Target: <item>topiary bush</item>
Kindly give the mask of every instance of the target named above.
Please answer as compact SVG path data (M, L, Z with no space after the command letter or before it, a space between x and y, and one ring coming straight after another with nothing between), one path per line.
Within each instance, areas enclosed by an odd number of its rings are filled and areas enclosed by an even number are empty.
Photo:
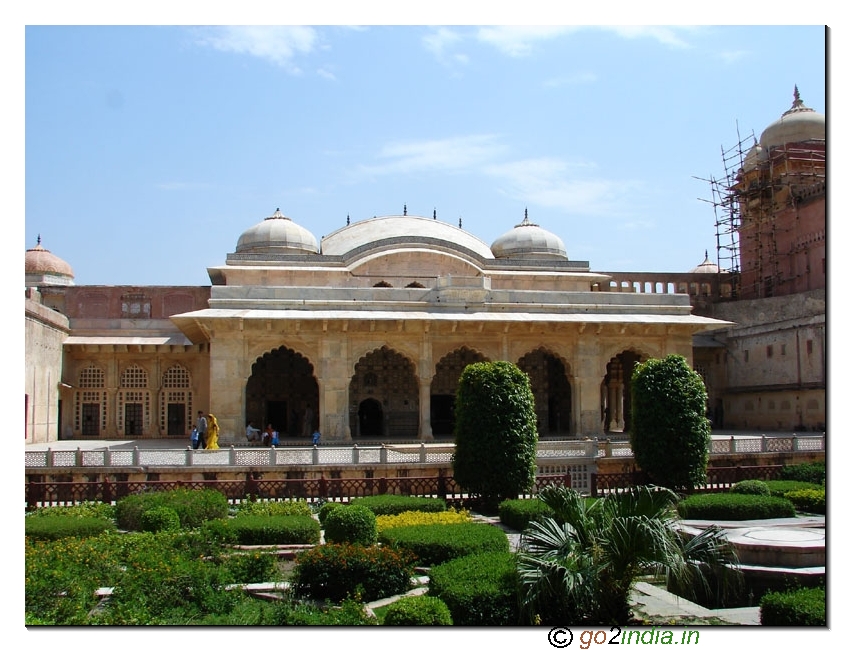
M710 442L710 423L705 414L707 395L704 383L699 374L689 367L686 359L680 355L671 354L662 359L652 358L635 366L631 379L631 427L629 438L636 462L650 477L653 483L676 490L693 488L706 482Z
M350 505L340 508L332 509L327 514L324 525L326 542L335 543L346 543L368 545L375 544L378 540L376 516L371 510L363 506Z
M383 621L383 625L390 626L449 626L453 624L450 612L446 604L438 598L425 595L421 595L403 598L392 603L387 607Z
M205 524L204 529L225 543L247 545L317 544L320 540L320 525L311 515L281 515L277 516L261 515L241 515L231 519L210 521Z
M796 516L794 505L786 499L778 497L758 495L719 493L693 495L682 500L677 505L677 510L680 517L684 519L721 520L737 521L754 519L787 518Z
M339 507L343 507L343 504L339 502L325 502L319 509L317 516L321 525L324 526L325 521L329 512L334 509Z
M507 536L500 528L483 523L472 522L448 525L434 524L390 528L381 532L378 539L382 544L411 551L417 558L421 566L434 566L459 557L484 552L507 552L511 548Z
M771 492L769 487L764 481L758 480L742 480L731 487L730 492L736 494L752 494L757 495L770 496Z
M376 495L355 498L350 501L350 505L356 505L369 508L376 515L394 515L409 511L428 512L443 512L447 508L445 500L441 498L421 497L397 495Z
M547 505L537 498L530 499L511 499L503 501L499 506L499 517L501 523L517 531L523 531L531 521L539 520L543 517L550 517L554 516L554 511Z
M518 580L514 555L508 551L476 554L458 558L432 568L429 577L428 595L436 597L445 602L451 614L454 625L484 626L502 625L518 625L520 620Z
M116 531L116 524L112 521L97 517L63 516L53 516L40 517L25 517L25 536L33 540L56 540L69 537L82 538L93 537L105 532Z
M802 481L822 485L825 483L826 466L822 460L814 462L783 466L780 473L780 478L787 480Z
M365 546L358 544L343 544L327 543L299 553L296 557L292 583L295 594L299 596L340 602L347 597L358 596L367 602L406 592L410 588L413 574L414 556L406 550L379 546Z
M826 610L825 589L821 587L799 589L787 592L769 592L762 597L760 603L760 624L764 626L826 626Z
M466 366L461 374L455 398L455 450L452 461L455 482L467 492L480 498L483 513L495 513L501 500L514 498L532 486L536 472L536 450L538 437L534 399L528 375L514 364L504 361L474 363Z
M180 530L180 519L177 513L172 508L165 506L158 506L142 511L141 515L140 526L142 531L153 532L168 530Z
M793 503L794 507L801 512L819 514L826 514L826 505L825 490L821 488L797 490L787 492L784 497Z
M179 515L181 528L197 528L207 520L228 517L229 507L225 495L215 490L205 489L195 490L180 488L179 489L130 495L119 500L116 505L116 519L119 528L132 531L142 530L141 518L143 511L158 507L169 507Z

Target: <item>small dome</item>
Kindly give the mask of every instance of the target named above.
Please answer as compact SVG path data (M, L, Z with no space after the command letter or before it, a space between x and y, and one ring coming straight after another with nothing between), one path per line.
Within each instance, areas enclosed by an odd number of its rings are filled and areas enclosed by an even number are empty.
M720 272L718 265L710 261L707 250L705 252L705 257L704 261L697 266L689 271L689 273L710 273L715 274Z
M27 286L42 285L72 285L74 276L71 266L66 262L41 246L41 239L39 235L36 247L27 250L25 256L25 281Z
M825 140L826 135L825 116L804 105L797 88L795 85L793 106L777 120L766 128L761 135L759 144L765 149L790 143L795 143L813 140Z
M526 208L524 220L512 229L495 240L490 249L496 259L551 259L555 258L568 259L564 243L558 236L529 221Z
M285 216L277 209L274 214L248 229L239 238L236 248L236 253L296 254L317 254L319 250L316 238L311 232L295 223L289 218Z
M750 149L745 158L743 164L743 169L746 173L757 167L762 163L768 161L768 155L761 145L757 143Z

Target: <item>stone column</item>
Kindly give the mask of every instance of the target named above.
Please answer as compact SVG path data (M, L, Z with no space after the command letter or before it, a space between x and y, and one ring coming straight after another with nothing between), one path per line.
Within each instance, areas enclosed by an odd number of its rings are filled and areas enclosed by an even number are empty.
M430 395L433 378L433 361L432 344L429 332L424 332L420 348L420 356L418 366L419 390L419 427L418 438L422 440L433 440L433 434L430 416Z

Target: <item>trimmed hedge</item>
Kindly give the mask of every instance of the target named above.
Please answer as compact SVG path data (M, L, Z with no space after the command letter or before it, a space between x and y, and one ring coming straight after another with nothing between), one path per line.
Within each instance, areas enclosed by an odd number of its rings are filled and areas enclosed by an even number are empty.
M339 507L343 507L344 504L337 502L327 502L322 504L317 514L320 524L324 526L325 521L329 512L334 509Z
M245 500L241 501L237 508L236 516L251 515L284 516L294 515L311 516L312 512L309 505L306 500L299 500L263 501L253 501Z
M755 519L783 518L796 517L796 512L792 503L786 499L778 497L744 494L717 493L692 495L677 503L677 510L680 517L684 519L723 520L737 521Z
M517 531L523 531L531 521L538 521L544 517L554 517L555 513L550 507L537 498L530 499L510 499L502 501L499 506L499 517L501 523Z
M743 480L732 486L729 493L738 494L746 494L767 496L771 495L770 489L764 481L758 480Z
M798 490L813 489L822 489L823 486L813 483L801 481L783 480L766 481L766 483L769 487L771 496L783 497L789 492Z
M356 544L331 544L316 545L313 549L300 552L296 558L292 583L295 595L341 602L348 597L359 596L363 601L367 602L406 592L411 586L414 558L409 552L381 546L364 546Z
M432 568L429 577L428 595L439 598L448 606L454 625L485 626L517 625L520 620L518 580L514 555L509 552L496 552L475 554L453 560Z
M403 598L392 603L387 607L383 622L387 626L449 626L453 624L452 618L448 607L441 599L430 596L421 595Z
M242 515L231 519L208 521L203 528L225 543L248 545L312 544L318 543L320 539L320 524L310 515L281 515L277 516L259 515Z
M142 512L157 507L169 507L178 514L182 528L195 528L201 526L205 521L227 517L229 512L228 500L220 491L208 489L194 490L183 488L158 492L149 492L127 496L119 500L116 505L116 519L119 528L134 531L142 530Z
M825 490L821 488L814 489L794 490L786 493L785 498L792 502L797 510L807 513L826 514L826 503Z
M164 506L159 506L142 511L141 517L141 527L142 531L151 532L156 532L166 530L180 530L180 520L178 515L174 509Z
M760 602L760 624L766 626L826 626L826 607L825 590L822 586L813 588L804 588L787 592L771 592L764 595Z
M377 495L355 498L350 501L350 505L364 506L369 509L376 515L393 515L407 511L440 512L447 510L445 499L439 498L393 495Z
M115 519L115 506L99 502L90 501L73 505L42 507L26 513L26 517L52 517L57 516L68 517L72 516L79 517L92 517L113 520Z
M330 510L327 514L324 524L326 542L335 543L346 543L368 545L376 543L378 538L376 516L370 509L359 505L351 505Z
M56 540L69 537L81 538L93 537L105 532L115 531L116 527L113 521L97 517L81 517L73 516L25 517L25 536L34 540Z
M410 526L386 529L379 534L379 543L411 551L418 559L420 565L434 566L459 557L484 552L506 552L511 549L507 536L503 530L489 524L472 522L447 525L433 524Z

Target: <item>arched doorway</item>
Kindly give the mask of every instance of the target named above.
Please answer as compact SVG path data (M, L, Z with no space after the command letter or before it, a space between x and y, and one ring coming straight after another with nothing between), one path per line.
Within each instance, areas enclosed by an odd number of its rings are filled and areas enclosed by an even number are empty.
M436 364L435 373L431 385L430 410L432 432L435 437L450 437L454 435L454 409L455 397L461 374L467 365L488 360L485 356L464 346L446 355Z
M312 364L302 355L288 348L282 347L265 354L254 362L251 375L246 384L246 421L253 421L256 427L264 428L266 424L271 424L283 436L296 437L304 435L303 430L305 416L312 420L312 428L320 428L318 417L319 391Z
M547 350L540 348L525 355L519 359L517 366L529 376L532 391L534 395L537 420L538 434L542 436L567 435L571 433L572 405L572 393L568 375L568 366L558 357Z
M353 436L379 435L414 439L418 437L419 425L419 384L414 365L409 358L388 347L384 346L361 357L355 366L355 371L349 385L349 404L357 409L350 411L349 425ZM365 434L361 417L361 406L368 401L366 414L369 419L370 431L374 431L375 424L373 419L376 412L375 404L379 410L382 424L378 433Z
M611 432L626 433L630 430L631 418L631 397L630 392L631 378L635 365L643 360L639 353L632 350L626 350L611 358L606 367L606 374L601 385L601 398L603 429L605 433Z
M358 409L358 429L360 437L376 437L384 435L383 424L383 410L379 401L372 398L367 398L360 403Z

